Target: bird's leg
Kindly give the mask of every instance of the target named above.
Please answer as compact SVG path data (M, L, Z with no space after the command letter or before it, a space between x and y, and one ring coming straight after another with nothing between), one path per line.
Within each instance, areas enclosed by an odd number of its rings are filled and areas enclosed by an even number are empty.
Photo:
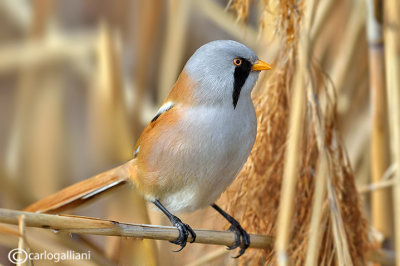
M234 232L236 236L235 242L233 246L228 246L228 250L231 250L236 248L240 246L241 248L238 255L233 258L237 258L244 254L244 253L249 246L250 244L250 237L248 233L244 230L237 220L236 220L215 204L212 204L212 207L220 213L226 220L230 222L231 226L228 230Z
M196 235L192 228L187 224L185 224L177 217L172 214L157 200L156 200L152 202L168 217L174 227L175 226L179 231L179 237L174 241L170 241L170 242L181 246L181 248L174 252L178 252L182 250L186 245L189 234L190 233L193 239L189 242L191 243L195 242L196 236Z

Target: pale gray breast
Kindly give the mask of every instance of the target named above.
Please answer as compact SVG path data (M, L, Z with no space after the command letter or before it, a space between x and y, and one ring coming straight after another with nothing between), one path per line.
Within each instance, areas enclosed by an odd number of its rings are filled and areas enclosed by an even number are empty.
M239 105L237 109L233 110L231 105L226 106L202 107L198 107L194 108L187 113L187 116L196 116L195 120L188 118L186 124L189 136L194 146L193 155L197 160L197 164L205 165L207 169L201 170L204 172L203 176L209 176L214 179L216 174L220 174L224 171L234 170L241 167L246 159L254 143L256 132L256 118L251 100L246 104Z

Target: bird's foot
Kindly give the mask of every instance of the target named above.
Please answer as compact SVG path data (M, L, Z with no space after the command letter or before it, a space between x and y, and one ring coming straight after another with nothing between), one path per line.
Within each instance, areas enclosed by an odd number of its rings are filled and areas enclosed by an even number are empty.
M230 221L231 225L228 231L231 231L235 233L235 242L232 246L228 246L227 250L231 250L235 249L240 246L240 250L237 256L233 258L238 258L243 255L247 248L249 247L250 243L250 237L249 235L236 220L232 220L234 221Z
M178 217L174 216L173 216L171 220L171 222L179 231L179 237L174 241L169 241L174 244L180 245L180 248L173 252L178 252L182 250L186 245L189 234L192 236L192 240L189 242L192 243L196 240L196 235L192 228L187 224L184 224Z

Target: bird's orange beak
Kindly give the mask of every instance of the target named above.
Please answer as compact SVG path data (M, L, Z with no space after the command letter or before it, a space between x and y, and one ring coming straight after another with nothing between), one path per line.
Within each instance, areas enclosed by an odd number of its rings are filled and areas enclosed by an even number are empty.
M263 60L256 60L258 61L254 64L253 65L251 70L253 71L257 71L270 70L272 67L268 64L267 63L262 61Z

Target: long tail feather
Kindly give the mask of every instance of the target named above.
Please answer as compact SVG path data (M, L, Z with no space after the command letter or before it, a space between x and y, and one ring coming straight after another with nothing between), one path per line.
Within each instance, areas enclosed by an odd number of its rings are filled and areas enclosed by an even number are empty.
M115 189L115 188L120 187L128 183L130 178L137 174L136 173L133 160L131 160L117 167L75 184L68 187L36 202L24 209L24 211L46 213L59 213L68 209L76 208L77 207L100 195Z

